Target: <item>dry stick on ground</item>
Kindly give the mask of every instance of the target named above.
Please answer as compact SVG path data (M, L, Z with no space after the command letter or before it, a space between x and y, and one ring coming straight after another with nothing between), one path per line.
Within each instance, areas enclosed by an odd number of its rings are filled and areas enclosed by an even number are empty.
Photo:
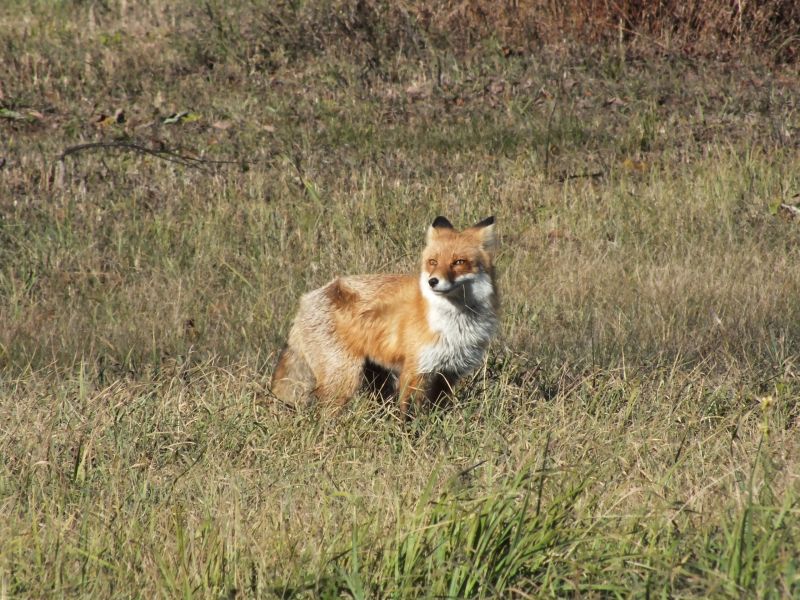
M203 165L210 164L249 164L253 161L217 160L203 159L182 155L176 152L168 150L154 150L138 144L130 142L91 142L68 147L59 155L59 160L62 161L68 156L89 150L106 149L119 149L141 153L196 169L206 170Z
M569 173L562 173L553 178L552 182L563 183L566 181L583 178L599 179L605 175L605 171L593 171L591 172L577 173L573 174Z

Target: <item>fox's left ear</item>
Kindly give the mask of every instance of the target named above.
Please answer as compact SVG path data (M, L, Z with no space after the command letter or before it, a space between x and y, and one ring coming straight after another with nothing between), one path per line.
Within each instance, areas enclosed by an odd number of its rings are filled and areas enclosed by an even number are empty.
M496 245L495 226L495 216L491 216L476 224L473 228L477 233L480 238L483 248L490 252L494 250Z

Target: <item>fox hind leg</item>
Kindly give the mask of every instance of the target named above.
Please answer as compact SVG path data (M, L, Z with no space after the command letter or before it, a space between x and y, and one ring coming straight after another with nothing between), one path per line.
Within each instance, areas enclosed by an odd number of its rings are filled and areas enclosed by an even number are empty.
M329 359L326 369L326 373L317 378L318 383L313 393L323 404L337 408L341 408L356 394L362 383L363 377L363 365L357 360L344 359L333 365Z
M288 345L281 353L271 381L271 391L278 399L290 406L297 407L309 404L312 398L312 394L316 384L316 379L310 367L302 355Z

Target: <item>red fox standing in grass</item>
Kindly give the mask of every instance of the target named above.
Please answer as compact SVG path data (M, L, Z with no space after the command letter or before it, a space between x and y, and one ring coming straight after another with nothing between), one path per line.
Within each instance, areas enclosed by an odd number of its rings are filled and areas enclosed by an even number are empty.
M450 390L458 378L478 367L482 362L485 351L498 326L498 299L495 287L493 261L495 246L494 217L490 217L463 231L458 232L446 218L438 216L428 230L419 275L372 275L340 277L302 297L286 346L281 355L272 379L272 391L280 399L290 404L306 401L314 396L325 403L340 406L355 394L364 380L365 369L374 364L397 376L396 390L399 398L401 416L406 416L412 396L418 407L423 397L432 401Z

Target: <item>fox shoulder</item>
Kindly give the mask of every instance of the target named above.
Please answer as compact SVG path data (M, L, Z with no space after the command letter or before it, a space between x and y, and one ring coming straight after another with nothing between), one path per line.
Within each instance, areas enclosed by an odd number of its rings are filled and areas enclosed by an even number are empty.
M354 305L358 299L358 294L348 286L341 278L337 278L325 287L324 291L326 296L334 307L339 308L343 308Z

